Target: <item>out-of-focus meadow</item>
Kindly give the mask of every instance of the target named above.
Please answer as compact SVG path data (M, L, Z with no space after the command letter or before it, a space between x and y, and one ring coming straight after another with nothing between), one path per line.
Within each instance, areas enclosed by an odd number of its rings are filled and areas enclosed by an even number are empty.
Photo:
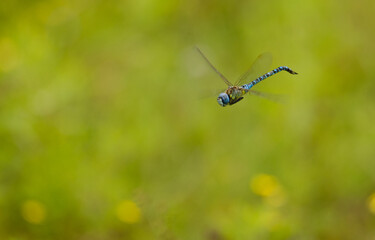
M9 1L0 1L0 238L16 240L37 239L171 239L375 239L375 32L374 1L202 1L142 0L138 1L88 0ZM272 68L285 65L298 72L295 76L282 72L258 84L254 89L283 96L288 103L280 104L254 96L248 96L238 104L223 109L216 102L217 93L226 86L193 48L198 45L221 72L233 81L248 68L257 55L263 52L272 52L274 59Z

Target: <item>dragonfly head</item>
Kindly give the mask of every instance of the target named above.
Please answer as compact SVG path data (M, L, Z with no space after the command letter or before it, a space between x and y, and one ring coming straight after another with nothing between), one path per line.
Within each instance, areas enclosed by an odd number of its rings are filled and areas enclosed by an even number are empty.
M223 93L222 93L218 96L217 100L220 106L224 107L225 106L228 104L229 104L230 99L228 95L229 94Z

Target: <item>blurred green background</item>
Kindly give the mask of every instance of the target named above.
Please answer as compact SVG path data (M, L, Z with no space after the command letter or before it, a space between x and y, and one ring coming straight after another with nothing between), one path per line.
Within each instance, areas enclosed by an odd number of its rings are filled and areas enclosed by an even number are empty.
M298 1L294 0L280 1L170 1L59 0L37 1L3 0L0 4L0 239L22 240L27 239L204 239L375 239L375 30L374 1ZM250 95L234 106L223 108L216 103L217 93L226 86L194 50L198 45L219 70L232 81L248 68L257 55L263 52L272 52L274 59L272 68L285 65L298 72L297 76L281 73L255 86L256 90L283 95L288 99L288 104L279 104Z

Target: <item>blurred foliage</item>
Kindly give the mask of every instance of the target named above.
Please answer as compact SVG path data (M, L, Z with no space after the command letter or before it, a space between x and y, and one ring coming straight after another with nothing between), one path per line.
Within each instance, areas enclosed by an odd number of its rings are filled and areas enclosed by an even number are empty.
M41 1L5 0L0 3L0 239L222 239L375 239L375 94L375 32L374 1L366 0L354 1L244 1L181 1L47 0ZM298 72L297 76L281 73L257 85L254 89L287 96L289 103L281 105L251 95L232 107L220 108L215 94L226 86L208 67L194 49L197 44L219 70L232 81L245 71L258 54L268 51L274 55L273 67L285 65Z

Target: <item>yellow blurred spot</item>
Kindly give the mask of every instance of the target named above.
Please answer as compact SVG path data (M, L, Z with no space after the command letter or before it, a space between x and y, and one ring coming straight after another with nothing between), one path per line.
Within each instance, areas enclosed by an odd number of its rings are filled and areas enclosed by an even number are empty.
M141 212L137 205L134 202L130 201L122 201L117 207L116 212L118 219L126 223L135 223L139 221L140 221L141 216Z
M368 206L370 211L374 214L375 214L375 193L374 193L369 197L368 202Z
M18 66L19 60L17 51L16 47L11 39L7 38L3 38L1 39L0 40L0 72L7 72L12 70Z
M44 206L39 202L31 200L28 200L22 204L21 211L23 218L28 222L34 224L40 224L45 219L46 213Z
M261 174L257 175L252 179L250 183L250 187L255 194L265 197L269 197L274 195L280 192L280 186L276 178L270 175L264 174Z

